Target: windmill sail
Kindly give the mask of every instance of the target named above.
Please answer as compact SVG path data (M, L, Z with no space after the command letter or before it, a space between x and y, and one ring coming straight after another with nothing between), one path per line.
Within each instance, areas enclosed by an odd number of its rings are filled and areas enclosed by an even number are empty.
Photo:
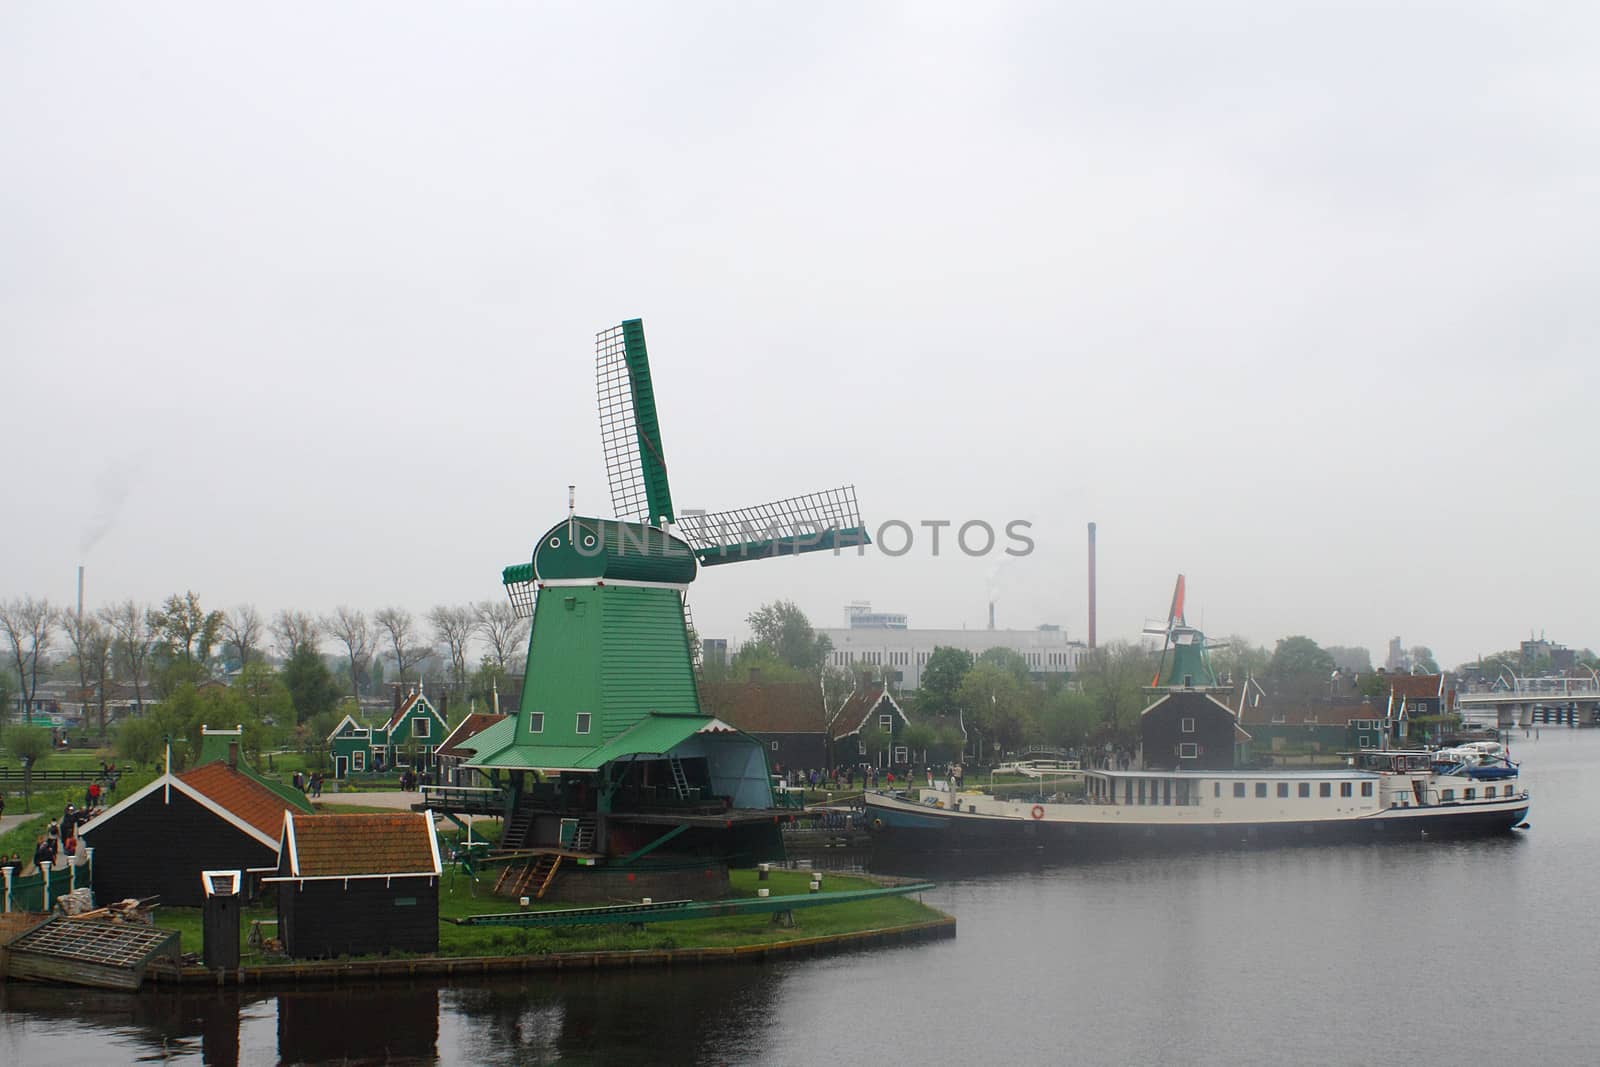
M673 521L670 491L641 320L630 319L597 335L597 388L603 452L614 512L618 518L662 527Z
M870 541L860 519L854 487L846 486L748 507L719 512L685 514L679 518L677 529L703 566L867 545Z

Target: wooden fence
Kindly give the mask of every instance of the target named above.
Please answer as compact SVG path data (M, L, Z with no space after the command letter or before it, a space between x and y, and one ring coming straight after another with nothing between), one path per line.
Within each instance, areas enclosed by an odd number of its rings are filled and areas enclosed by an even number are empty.
M77 888L91 886L93 849L85 848L68 865L25 876L16 875L8 868L0 872L0 912L47 912L57 898Z

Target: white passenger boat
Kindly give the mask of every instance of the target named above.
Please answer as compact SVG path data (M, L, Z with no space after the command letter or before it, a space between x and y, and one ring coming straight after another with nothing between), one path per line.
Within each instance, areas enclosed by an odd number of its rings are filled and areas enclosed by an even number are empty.
M1205 843L1216 839L1413 838L1422 835L1503 834L1525 822L1530 802L1517 765L1502 753L1479 750L1470 758L1454 750L1366 750L1350 755L1344 767L1323 770L1083 771L1085 793L1070 798L1060 794L1009 797L922 789L907 797L876 793L865 796L867 825L884 843L919 848L983 848Z

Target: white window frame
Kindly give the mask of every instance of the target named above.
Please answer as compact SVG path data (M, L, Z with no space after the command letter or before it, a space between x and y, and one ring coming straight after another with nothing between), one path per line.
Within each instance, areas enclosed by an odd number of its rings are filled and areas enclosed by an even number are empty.
M364 772L366 768L366 752L362 749L357 749L352 752L350 766L352 771L357 772Z
M529 731L535 734L542 733L545 717L545 713L541 711L530 712Z
M879 717L879 727L881 732L893 732L893 722L894 716L891 714L881 714Z
M1183 717L1180 721L1180 728L1182 733L1191 734L1196 732L1196 723L1194 717Z
M591 732L592 726L592 712L576 712L575 731L578 735L587 735Z
M1184 742L1179 744L1179 755L1180 759L1193 759L1198 758L1198 744L1194 742Z
M412 723L412 736L417 739L428 738L430 735L431 724L429 719L425 717L416 717Z

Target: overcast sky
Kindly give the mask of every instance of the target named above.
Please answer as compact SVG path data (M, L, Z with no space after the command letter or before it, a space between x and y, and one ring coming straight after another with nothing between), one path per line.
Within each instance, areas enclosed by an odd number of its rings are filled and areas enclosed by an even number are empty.
M1101 640L1134 636L1188 574L1191 621L1266 643L1295 632L1329 644L1430 644L1450 665L1540 631L1571 646L1596 645L1595 486L1600 9L1584 4L1123 3L1099 4L408 4L8 3L0 12L0 361L7 456L0 594L73 599L76 565L87 564L89 604L194 589L209 607L428 606L501 596L498 574L564 514L570 482L583 512L610 514L594 402L593 334L628 316L645 320L676 505L717 509L853 482L867 523L1028 519L1036 548L1027 557L934 555L925 529L907 555L760 561L705 572L690 593L702 632L738 638L757 603L792 597L821 625L839 625L850 600L909 614L913 626L982 627L992 597L1002 626L1086 628L1085 523L1099 522Z

